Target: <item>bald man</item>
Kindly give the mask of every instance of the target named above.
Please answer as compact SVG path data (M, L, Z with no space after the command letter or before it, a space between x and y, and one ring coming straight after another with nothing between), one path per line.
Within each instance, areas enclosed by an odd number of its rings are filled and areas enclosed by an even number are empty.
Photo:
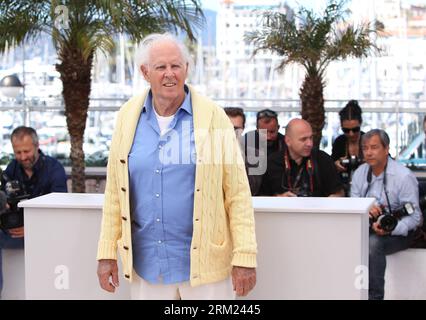
M285 146L283 150L274 153L268 157L268 161L267 170L263 180L260 195L269 196L281 196L285 197L304 196L324 197L333 196L344 196L343 188L331 157L325 152L313 148L313 137L311 125L307 121L300 119L292 119L287 125L285 138Z

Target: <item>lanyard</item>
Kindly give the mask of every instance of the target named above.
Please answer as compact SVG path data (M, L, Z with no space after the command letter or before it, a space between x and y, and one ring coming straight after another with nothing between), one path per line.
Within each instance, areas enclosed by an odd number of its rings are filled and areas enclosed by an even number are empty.
M383 184L383 188L385 195L388 207L389 213L392 214L392 211L389 198L387 191L387 180L386 178L387 162L384 169ZM372 169L370 165L367 175L367 180L368 184L364 197L366 197L370 188L371 183L372 179Z
M290 162L288 150L285 150L284 155L284 162L285 172L287 176L287 186L290 191L291 191L295 190L301 179L303 172L303 166L301 166L299 170L295 180L293 184L292 182L291 171L291 162ZM307 173L308 171L310 186L310 190L312 194L314 192L313 177L313 169L314 171L312 160L310 156L305 162L305 166Z

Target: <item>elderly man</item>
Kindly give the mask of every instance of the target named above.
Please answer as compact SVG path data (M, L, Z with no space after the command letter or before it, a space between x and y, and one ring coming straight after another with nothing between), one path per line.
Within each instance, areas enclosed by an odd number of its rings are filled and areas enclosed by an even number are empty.
M67 178L63 166L55 159L44 154L39 148L38 136L35 130L30 127L21 126L14 129L11 135L11 141L14 153L15 159L10 162L2 176L1 188L4 192L7 184L13 181L19 183L22 193L28 194L28 198L32 198L53 192L67 192ZM6 229L2 222L0 233L0 291L3 285L3 281L1 269L2 262L1 249L5 248L10 249L18 249L24 247L24 230L23 221L15 220L22 222L17 225Z
M141 95L130 100L120 109L109 155L102 226L98 250L98 275L101 287L112 293L118 285L117 249L120 250L125 277L131 281L131 294L133 299L233 299L236 295L245 295L254 287L256 279L256 245L253 212L247 176L233 128L223 109L184 84L188 74L189 54L183 44L170 34L153 34L144 39L138 56L141 72L151 88Z
M378 129L374 129L363 135L361 142L364 158L366 163L360 166L355 172L352 179L351 197L371 197L376 198L376 203L369 212L371 223L369 242L369 299L380 300L384 299L384 279L386 264L386 256L409 247L414 235L414 230L421 224L421 213L419 208L418 185L416 177L410 170L389 157L389 147L390 139L385 131ZM395 224L383 224L381 218L385 213L390 214L406 203L412 204L412 209L407 216L400 217Z
M269 156L266 174L263 179L260 195L292 197L297 196L344 196L343 187L339 179L333 162L330 156L324 152L320 150L313 149L313 140L312 129L310 125L307 121L300 119L293 119L287 124L285 139L285 145L284 149Z

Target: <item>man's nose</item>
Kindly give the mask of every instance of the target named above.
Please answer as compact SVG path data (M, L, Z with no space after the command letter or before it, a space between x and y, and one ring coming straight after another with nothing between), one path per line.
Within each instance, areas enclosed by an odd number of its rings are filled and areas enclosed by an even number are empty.
M167 67L165 71L165 76L167 77L171 77L173 76L173 72L171 68L172 67Z

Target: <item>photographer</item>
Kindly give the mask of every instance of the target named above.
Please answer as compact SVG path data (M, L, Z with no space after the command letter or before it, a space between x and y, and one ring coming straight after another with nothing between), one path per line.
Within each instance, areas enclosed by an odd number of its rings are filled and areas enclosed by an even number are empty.
M314 196L318 197L337 196L343 196L343 189L332 161L329 155L320 150L313 149L313 140L312 129L309 123L301 119L293 119L287 124L285 139L285 146L283 150L274 153L269 156L267 168L262 184L260 195L269 196L281 196L285 197L304 196Z
M67 192L66 175L63 166L55 159L45 155L39 150L38 136L35 130L29 127L22 126L17 128L12 132L11 141L15 158L7 167L2 176L1 190L8 195L8 186L13 185L13 188L20 189L19 193L29 196L26 198L32 198L53 192ZM18 249L24 247L24 227L23 225L8 229L6 229L4 225L0 225L0 293L3 285L3 281L1 268L2 264L1 253L1 249L5 248L10 249ZM11 206L10 203L4 208L0 208L0 213L10 212ZM11 207L17 211L21 209Z
M405 167L389 157L389 137L385 131L378 129L374 129L363 135L361 143L365 161L355 172L352 179L351 197L373 197L378 201L372 207L369 212L371 224L369 239L369 299L384 299L384 279L386 264L386 255L394 253L408 248L413 238L415 229L421 224L421 213L419 208L418 183L413 173ZM389 221L390 215L396 221L396 225L383 224L383 216ZM404 204L409 204L412 209L406 210Z
M346 105L339 113L341 128L343 134L337 137L333 143L331 156L334 162L345 189L345 194L349 197L351 177L356 168L363 162L363 158L361 144L361 137L365 133L361 131L362 117L362 111L357 101L355 100L350 100Z
M267 158L272 154L283 150L284 146L284 136L279 132L280 126L278 120L278 115L275 111L268 109L264 109L256 113L256 130L247 132L243 137L244 159L245 159L249 182L252 195L256 196L260 195L262 183L267 163Z

